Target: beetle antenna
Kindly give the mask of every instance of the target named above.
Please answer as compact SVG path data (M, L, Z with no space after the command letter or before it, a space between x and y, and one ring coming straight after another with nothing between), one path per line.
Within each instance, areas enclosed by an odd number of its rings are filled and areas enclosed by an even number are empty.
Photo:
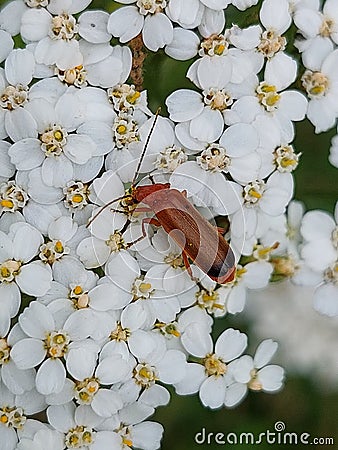
M156 111L154 120L148 135L143 149L136 169L135 174L132 181L132 186L136 185L135 184L135 182L139 174L140 168L145 154L151 137L157 121L159 115L161 110L160 106Z
M125 198L125 195L118 198L112 200L100 208L97 212L88 222L86 226L87 229L99 215L108 207L117 201L121 200Z

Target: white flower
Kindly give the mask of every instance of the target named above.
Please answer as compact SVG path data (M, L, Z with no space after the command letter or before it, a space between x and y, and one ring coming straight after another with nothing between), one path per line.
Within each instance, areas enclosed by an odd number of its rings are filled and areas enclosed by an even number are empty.
M22 338L19 326L14 326L10 331L7 337L0 337L0 376L4 385L8 388L10 392L16 395L21 395L33 389L35 385L35 369L19 370L10 356L10 352L11 348L16 342Z
M306 115L311 122L315 127L315 132L318 133L325 131L332 127L335 123L338 115L338 109L336 100L338 92L338 81L337 72L335 69L338 63L338 50L329 53L327 57L323 61L320 67L316 71L308 70L305 71L301 79L304 87L309 97L309 102Z
M29 9L22 15L20 32L22 37L25 42L38 42L34 53L37 63L41 64L50 65L56 64L60 70L67 70L82 64L83 59L77 38L78 34L90 42L97 43L104 43L109 41L109 34L104 30L108 18L108 14L97 12L85 12L83 19L80 15L79 24L73 15L84 9L91 1L79 2L75 1L65 3L56 1L50 4L47 9L41 8L33 8Z
M163 12L167 4L166 0L157 1L153 0L148 1L146 0L121 0L118 2L127 4L136 3L136 5L121 8L111 14L108 23L108 31L114 36L119 38L122 43L128 42L142 32L142 38L145 45L150 51L156 51L172 41L173 37L173 27L171 21Z
M305 67L314 71L319 71L324 60L334 49L334 44L338 44L338 16L335 0L326 0L323 6L323 12L319 11L319 2L316 7L306 4L298 6L293 18L295 23L303 37L303 39L295 41L295 45L302 54L302 60Z
M30 117L34 121L16 132L15 139L16 143L10 148L9 153L12 161L18 170L31 170L41 166L42 181L48 186L62 187L76 176L77 170L92 158L100 154L95 143L88 135L81 133L80 125L83 120L83 103L78 100L76 93L72 90L59 98L54 107L52 103L53 99L46 99L38 98L30 102ZM78 133L74 133L77 128Z
M228 373L228 363L240 356L247 346L247 335L231 328L224 331L218 338L216 342L214 351L211 337L204 328L200 329L194 327L194 331L189 333L190 340L185 342L186 349L193 355L202 359L200 364L188 364L187 375L180 383L174 384L180 394L185 394L199 391L199 396L204 406L214 409L221 407L224 403L227 407L231 403L228 394L232 397L229 387L234 381L230 373ZM192 379L194 379L193 385L191 385Z
M338 315L338 281L338 228L337 224L338 220L338 207L336 204L335 213L335 220L326 212L317 210L308 212L304 215L301 228L301 233L305 241L301 249L301 255L307 267L321 275L321 279L314 293L314 309L321 313L330 316L334 316Z
M74 256L76 247L81 239L81 235L78 229L78 226L70 217L62 216L51 222L48 228L48 240L40 246L39 251L40 249L39 257L43 263L48 264L54 268L58 264L62 265L64 259L65 259L70 255ZM83 233L85 233L83 237L89 234L82 226Z
M277 350L278 344L270 339L264 341L258 346L254 358L248 355L242 356L231 364L231 371L236 382L242 385L241 394L231 406L235 406L246 394L248 389L255 391L274 392L280 390L283 385L284 371L281 366L273 365L267 365ZM239 390L239 387L234 384L230 389Z
M303 218L301 228L301 233L305 241L301 250L301 255L307 265L314 271L322 271L335 262L337 258L338 240L338 228L337 224L338 214L338 209L336 206L336 221L329 213L318 210L311 211L306 213Z
M242 193L244 201L243 208L235 212L231 218L231 234L233 242L236 238L236 246L240 253L247 254L251 254L253 244L255 244L255 239L258 227L262 223L263 225L270 216L274 217L283 213L293 194L293 176L289 173L282 173L275 171L266 181L262 180L256 180L247 184L244 188Z
M21 127L21 123L28 123L32 126L32 116L26 111L25 107L28 103L29 89L29 85L33 77L35 63L33 55L27 49L15 49L10 52L5 63L5 70L0 70L0 137L4 138L8 135L13 139L16 133L13 130L18 127Z
M35 432L33 436L26 437L21 435L19 441L17 445L16 450L29 450L27 449L43 450L47 447L51 450L63 450L64 448L63 436L57 431L42 427L43 424L41 424L41 428Z
M305 116L307 105L307 101L305 96L296 90L289 90L283 91L291 81L288 79L286 85L283 76L283 72L279 71L280 77L272 82L268 79L259 83L257 78L255 83L250 88L255 91L253 95L247 95L243 96L236 101L230 109L224 111L224 120L227 125L240 122L251 123L256 119L256 117L262 114L267 118L275 122L276 126L280 130L281 138L284 142L291 142L294 136L293 121L297 121L302 120ZM296 73L296 66L293 71Z
M41 395L34 389L21 395L15 395L6 388L0 380L0 396L1 400L0 407L0 416L2 419L0 422L0 432L2 447L8 450L13 450L17 448L18 437L17 433L20 433L25 426L29 426L31 419L27 419L27 415L35 414L43 410L46 405L43 396Z
M88 406L82 405L77 407L71 402L61 405L53 405L48 407L47 412L48 420L52 427L62 434L64 444L67 448L71 448L76 440L78 446L91 450L97 450L110 447L119 448L122 444L122 439L118 434L113 431L100 427L104 419L100 417Z
M56 322L53 317L51 310L37 301L32 301L20 316L19 323L27 337L15 343L10 354L15 363L21 370L31 368L39 365L35 380L37 391L45 395L60 392L64 387L66 376L66 370L63 364L63 358L67 357L66 366L69 373L76 377L79 371L85 372L90 370L95 364L98 350L96 345L83 345L80 352L78 342L86 338L90 334L91 326L86 320L79 320L78 316L75 321L71 315L62 325L60 329L56 327Z
M4 30L1 29L0 32L0 62L4 61L7 57L11 51L13 49L14 45L13 39L12 39L10 34Z
M18 313L21 301L21 296L20 291L32 296L37 296L45 294L49 288L52 278L51 269L38 261L31 261L37 254L39 248L43 241L42 236L39 231L30 225L23 222L19 222L12 225L8 235L0 231L0 290L2 301L2 318L1 325L7 330L8 321ZM4 331L4 336L8 331Z
M337 129L337 134L332 138L330 150L329 160L332 165L337 168L338 168L338 131Z

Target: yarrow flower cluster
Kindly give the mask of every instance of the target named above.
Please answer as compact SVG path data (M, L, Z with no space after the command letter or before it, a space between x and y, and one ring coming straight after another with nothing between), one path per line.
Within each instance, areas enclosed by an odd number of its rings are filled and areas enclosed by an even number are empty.
M259 3L259 22L245 27L225 24L229 4L243 11L257 4L258 0L118 0L112 13L91 9L91 0L11 0L0 12L0 449L71 449L136 448L151 450L159 449L164 427L150 419L157 407L169 404L169 384L181 395L198 394L202 404L207 408L234 407L251 391L278 392L284 385L284 368L270 363L279 345L270 338L260 343L253 357L245 353L249 337L238 329L228 327L215 339L212 333L215 320L244 311L247 293L286 279L301 285L315 285L314 308L323 315L338 316L338 206L334 218L323 210L304 213L303 205L294 201L293 173L302 159L294 145L295 123L307 117L319 133L335 126L338 115L338 18L334 0L325 1L322 11L316 1L264 0ZM149 196L154 190L153 185L169 183L192 207L216 226L216 218L234 254L233 275L222 285L210 270L214 263L210 242L200 237L203 264L187 250L193 226L185 223L186 235L182 237L168 222L163 229L155 215L163 206L152 212L138 200L138 186L149 186ZM194 88L174 90L165 100L169 117L153 114L142 86L144 58L160 49L178 62L194 58L186 74ZM294 22L300 33L294 45L301 53L303 68L299 69L285 34ZM330 162L338 168L337 136L332 143ZM168 218L180 209L174 201L167 213ZM45 422L29 417L44 411Z

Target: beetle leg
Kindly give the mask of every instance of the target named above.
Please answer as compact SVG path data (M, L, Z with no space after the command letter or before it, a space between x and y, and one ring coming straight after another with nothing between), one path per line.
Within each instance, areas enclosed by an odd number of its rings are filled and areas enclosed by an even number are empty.
M141 225L142 229L142 236L141 236L135 240L127 244L126 243L126 248L128 248L146 237L147 233L144 225L146 223L154 225L158 227L162 226L161 225L157 219L153 218L144 218L142 221Z
M159 221L157 219L153 218L144 218L142 221L142 227L143 237L147 236L146 235L146 232L144 224L146 223L154 225L158 227L161 227L161 225Z
M220 227L216 227L218 231L219 234L223 235L225 232L226 231L225 228Z

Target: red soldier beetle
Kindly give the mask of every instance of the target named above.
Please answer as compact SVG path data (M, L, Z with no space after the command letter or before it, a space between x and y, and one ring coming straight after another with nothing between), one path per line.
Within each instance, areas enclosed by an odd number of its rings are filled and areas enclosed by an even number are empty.
M183 262L190 276L194 279L192 274L189 259L213 280L220 284L233 281L235 277L235 256L230 246L217 227L212 225L188 200L186 191L180 191L171 187L169 183L155 183L148 185L136 186L136 181L138 177L143 159L159 113L158 109L142 152L128 194L122 197L113 200L104 206L92 218L87 225L88 227L103 210L117 201L125 200L127 204L136 205L143 203L145 207L136 206L135 211L152 211L156 217L142 219L142 236L134 242L127 244L128 248L146 236L145 223L151 224L163 228L182 250ZM123 211L113 210L117 212Z

